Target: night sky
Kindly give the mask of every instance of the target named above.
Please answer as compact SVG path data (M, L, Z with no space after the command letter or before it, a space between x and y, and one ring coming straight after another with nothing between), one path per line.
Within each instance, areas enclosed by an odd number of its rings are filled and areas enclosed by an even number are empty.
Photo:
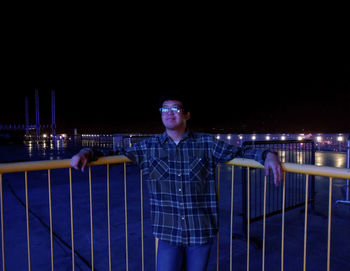
M176 87L185 89L192 101L192 118L189 124L192 129L207 132L239 133L312 132L348 133L350 129L349 111L350 97L350 65L346 56L334 40L334 47L320 47L317 41L310 43L306 39L294 40L288 36L276 40L249 38L233 43L223 37L217 37L209 42L205 37L192 42L186 39L179 40L170 36L160 41L144 36L113 40L109 37L95 35L93 41L85 31L77 36L70 34L66 40L60 39L51 36L49 40L34 43L26 48L19 42L13 44L9 43L2 64L6 68L2 75L0 86L1 95L0 124L24 124L24 98L28 95L30 110L30 122L35 123L34 90L38 88L40 97L40 119L42 124L49 124L51 120L50 90L56 90L56 122L58 132L73 133L73 128L78 128L78 133L162 132L162 127L158 110L158 96L162 90ZM259 47L255 44L259 40Z

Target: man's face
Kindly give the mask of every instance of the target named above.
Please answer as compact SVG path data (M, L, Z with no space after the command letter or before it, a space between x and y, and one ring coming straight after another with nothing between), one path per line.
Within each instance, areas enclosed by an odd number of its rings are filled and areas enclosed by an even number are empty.
M162 121L166 129L173 130L179 129L186 128L186 122L190 117L190 112L184 113L182 106L182 102L174 100L167 100L163 102L162 108L167 109L162 111L169 111L167 112L162 112L161 115Z

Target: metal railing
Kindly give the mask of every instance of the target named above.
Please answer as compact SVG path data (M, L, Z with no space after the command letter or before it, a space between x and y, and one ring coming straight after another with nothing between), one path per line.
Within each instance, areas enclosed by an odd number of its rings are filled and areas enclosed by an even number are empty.
M315 164L315 151L314 142L311 140L271 140L269 141L245 141L241 146L259 149L266 149L278 153L282 163L287 162L301 164ZM304 189L305 177L301 174L292 174L286 178L289 180L287 188L286 208L289 210L304 205L305 187ZM281 199L282 191L281 187L279 188L270 189L270 196L267 200L266 213L269 216L281 213L282 209L282 204ZM250 217L251 222L259 220L263 218L263 197L255 196L250 203L251 208ZM251 189L251 193L257 195L257 191L263 191L263 180L264 170L256 170L250 171ZM315 196L315 183L314 176L310 176L310 186L308 200L312 203ZM242 193L243 201L244 205L243 216L247 217L246 199L247 195L246 186L243 186ZM247 170L241 170L244 176L243 179L247 179Z
M4 217L4 209L3 184L3 178L4 174L19 172L24 172L27 247L27 256L28 270L31 270L31 256L29 212L28 183L28 171L36 171L47 170L48 194L49 202L50 238L51 270L54 270L53 224L52 220L51 183L51 170L66 168L69 172L70 223L71 237L71 260L72 270L75 270L75 260L73 204L72 177L72 172L70 166L70 160L61 160L0 164L0 193L1 215L1 228L2 270L6 270L6 244L11 240L5 240L4 232L7 231L3 224L7 217ZM306 175L305 182L305 198L304 236L303 257L303 270L306 270L307 241L308 225L308 183L311 176L323 176L329 178L329 187L327 245L327 270L330 270L331 236L332 200L332 184L334 178L350 179L350 169L326 167L288 163L284 163L283 168L285 172L282 184L282 213L281 217L282 221L281 236L281 270L284 270L284 251L286 192L286 184L288 180L285 173L301 173ZM108 240L108 270L112 270L110 200L110 165L115 164L123 164L124 200L125 224L125 269L129 271L129 252L128 229L127 186L127 172L126 167L129 160L123 156L111 156L98 159L100 160L91 163L88 168L89 184L90 232L91 244L90 242L91 253L90 268L94 271L95 261L93 219L92 196L92 181L91 166L106 165L107 202ZM263 168L263 166L254 160L236 158L226 163L232 167L231 184L231 202L230 235L231 237L233 233L233 215L235 171L234 167L246 167L248 171L255 168ZM247 174L247 235L247 250L246 269L250 271L250 205L250 182L249 178L250 174ZM264 190L263 235L262 258L262 270L265 270L266 238L266 211L267 179L265 176L264 181ZM144 270L144 244L143 221L143 187L142 172L140 175L141 199L141 244L142 270ZM233 240L229 236L230 240L230 270L232 270L233 262ZM219 238L217 238L217 270L219 270ZM218 192L220 187L220 165L218 168Z

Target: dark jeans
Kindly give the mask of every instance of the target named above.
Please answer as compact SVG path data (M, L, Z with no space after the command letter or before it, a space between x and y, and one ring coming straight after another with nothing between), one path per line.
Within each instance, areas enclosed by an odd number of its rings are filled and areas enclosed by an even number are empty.
M157 263L157 271L179 271L183 270L192 271L206 271L208 263L213 240L204 245L192 246L176 246L164 241L159 240L158 246Z

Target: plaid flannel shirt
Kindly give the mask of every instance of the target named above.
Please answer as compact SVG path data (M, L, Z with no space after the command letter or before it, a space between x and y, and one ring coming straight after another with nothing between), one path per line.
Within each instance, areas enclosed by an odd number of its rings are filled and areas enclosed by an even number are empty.
M190 132L186 132L181 141L177 144L164 133L144 140L126 149L119 152L138 164L148 177L148 187L150 194L150 202L153 227L153 234L161 240L177 245L198 245L206 243L217 234L218 226L218 203L215 173L217 164L222 163L237 157L241 157L253 159L263 164L265 157L265 151L260 149L242 149L218 140L209 135Z

